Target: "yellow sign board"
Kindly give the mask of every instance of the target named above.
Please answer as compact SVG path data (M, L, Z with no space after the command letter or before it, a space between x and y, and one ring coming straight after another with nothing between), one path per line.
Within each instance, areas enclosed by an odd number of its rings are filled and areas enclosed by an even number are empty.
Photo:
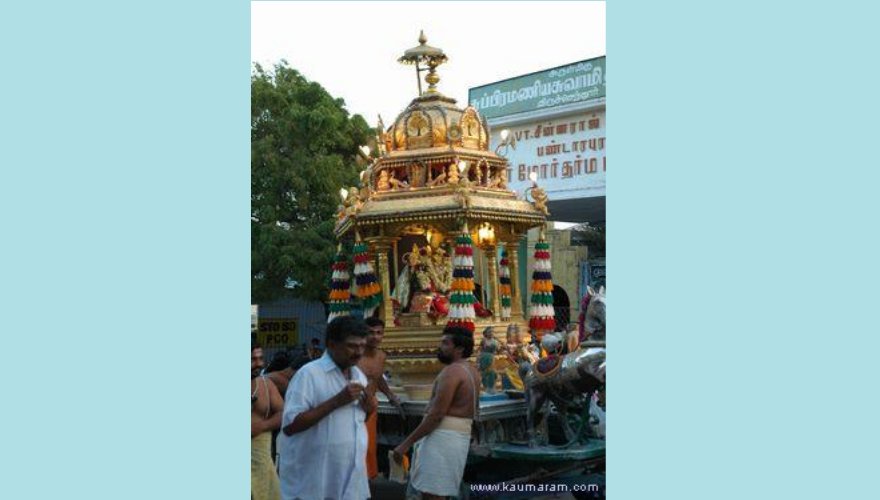
M298 318L258 318L257 340L263 348L293 347L299 344Z

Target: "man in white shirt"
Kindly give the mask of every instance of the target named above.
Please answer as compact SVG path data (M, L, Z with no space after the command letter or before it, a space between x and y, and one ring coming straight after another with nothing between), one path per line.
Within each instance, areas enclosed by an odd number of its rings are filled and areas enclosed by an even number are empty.
M280 441L280 474L282 498L286 500L363 500L370 497L365 460L367 445L366 417L377 409L378 403L375 397L367 397L364 391L368 379L356 365L365 349L368 326L361 320L347 316L336 318L328 324L325 339L326 350L321 357L303 366L290 382L286 393L282 421L283 437Z

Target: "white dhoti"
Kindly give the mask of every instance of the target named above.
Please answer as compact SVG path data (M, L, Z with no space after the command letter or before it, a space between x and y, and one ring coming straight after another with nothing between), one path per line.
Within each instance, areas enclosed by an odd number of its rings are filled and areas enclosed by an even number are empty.
M442 496L458 496L461 482L467 459L470 443L472 419L445 416L436 430L420 440L414 448L414 459L411 475L411 486L420 492Z

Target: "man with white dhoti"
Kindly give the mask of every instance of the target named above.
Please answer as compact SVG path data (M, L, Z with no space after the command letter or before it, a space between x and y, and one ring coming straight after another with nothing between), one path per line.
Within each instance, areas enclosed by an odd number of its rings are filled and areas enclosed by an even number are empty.
M367 397L364 393L368 378L355 366L364 352L368 330L367 325L361 320L347 316L336 318L327 325L326 350L320 358L305 365L296 374L288 386L282 419L283 437L280 441L280 474L282 499L287 500L363 500L370 497L366 467L367 435L364 419L376 410L378 403L374 397Z
M458 495L470 445L472 423L478 412L479 374L476 369L468 360L472 353L474 344L472 333L461 327L448 327L444 330L437 357L445 366L435 381L427 412L419 426L393 451L394 461L401 463L404 455L414 446L414 457L410 478L411 486L421 494L423 499L436 499Z

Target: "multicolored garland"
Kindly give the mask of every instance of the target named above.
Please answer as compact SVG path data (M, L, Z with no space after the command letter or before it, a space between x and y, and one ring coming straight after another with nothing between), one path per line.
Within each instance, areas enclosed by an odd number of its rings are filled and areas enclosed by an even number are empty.
M382 298L380 286L368 253L368 245L359 240L354 243L354 272L355 282L357 286L356 293L361 302L364 312L364 317L367 318L372 316L376 308L380 305Z
M328 323L338 317L350 315L350 276L347 263L340 244L337 249L334 263L332 266L332 273L329 297L329 315L327 321Z
M499 264L498 277L499 275L500 288L499 292L501 300L501 319L505 321L509 320L511 316L511 299L512 293L509 263L506 250L502 252L502 257Z
M529 314L530 318L529 325L535 337L540 341L545 333L554 331L556 326L552 292L553 288L550 255L550 244L546 243L542 234L536 244L534 258L534 265L531 301Z
M463 234L457 236L453 259L453 277L450 289L451 291L449 298L450 305L447 326L457 326L465 328L471 332L475 330L474 322L475 316L474 304L476 299L473 293L474 289L473 256L472 240L465 225Z

